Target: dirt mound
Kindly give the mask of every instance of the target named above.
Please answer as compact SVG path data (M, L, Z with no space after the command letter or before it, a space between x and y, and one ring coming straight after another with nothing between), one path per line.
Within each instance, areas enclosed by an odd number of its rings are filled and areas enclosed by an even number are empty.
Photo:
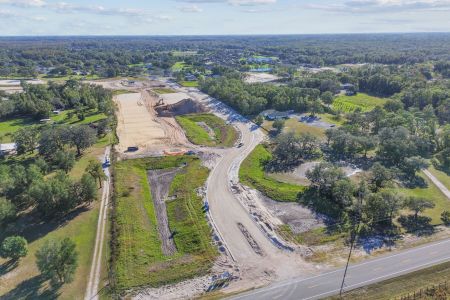
M184 99L175 104L160 106L155 108L159 117L171 117L179 115L195 113L200 113L205 112L207 111L205 107L201 104L191 99Z

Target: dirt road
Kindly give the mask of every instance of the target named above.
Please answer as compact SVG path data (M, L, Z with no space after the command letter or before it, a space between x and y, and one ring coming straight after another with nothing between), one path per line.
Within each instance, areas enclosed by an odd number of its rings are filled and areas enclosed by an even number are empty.
M210 174L207 184L207 198L209 202L211 215L218 230L233 257L241 268L241 273L243 280L239 282L239 289L249 288L265 284L270 280L280 280L314 273L315 268L304 261L298 253L281 250L273 244L257 225L248 212L234 194L231 187L233 183L238 182L238 172L241 163L248 155L263 139L264 135L259 128L220 102L211 98L200 92L190 90L189 95L209 108L212 112L235 125L241 134L241 141L245 145L241 148L231 148L224 151L221 158ZM242 228L245 228L246 234L244 236ZM251 246L256 243L257 248Z
M103 249L105 233L107 221L107 217L109 201L110 187L110 173L108 167L104 167L103 170L106 176L106 180L104 180L103 184L103 188L101 201L98 221L94 252L89 279L85 296L85 300L92 299L97 300L98 298L99 285L100 281L101 266L103 254ZM109 161L110 153L110 147L105 148L105 156Z
M433 182L446 197L450 200L450 191L441 183L432 173L427 170L423 170L424 174Z
M147 172L149 181L151 188L152 199L154 204L157 221L157 225L163 253L167 256L173 255L177 250L174 241L171 237L171 232L169 226L166 207L166 203L165 202L169 192L169 188L172 181L179 169L174 169L166 170L150 170Z

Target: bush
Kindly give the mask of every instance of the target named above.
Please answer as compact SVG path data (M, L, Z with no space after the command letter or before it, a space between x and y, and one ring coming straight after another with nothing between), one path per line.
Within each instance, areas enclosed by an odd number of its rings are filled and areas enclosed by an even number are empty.
M21 258L26 256L28 252L27 246L27 242L24 237L18 236L10 236L5 239L2 244L1 251L1 256L4 258L10 258L14 260L17 260Z
M444 225L446 226L450 226L450 211L443 211L441 215L441 219Z

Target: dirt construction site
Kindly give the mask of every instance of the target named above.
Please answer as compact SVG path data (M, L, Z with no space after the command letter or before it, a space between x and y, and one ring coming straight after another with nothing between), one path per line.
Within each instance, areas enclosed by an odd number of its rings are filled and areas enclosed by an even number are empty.
M116 148L121 157L135 157L151 155L177 154L182 153L194 147L187 139L183 131L174 118L175 115L186 113L201 112L205 110L194 105L190 102L187 95L182 93L176 93L160 96L151 89L165 85L161 82L145 81L113 80L115 81L100 81L90 82L119 92L114 98L117 108L117 115L118 119L117 130L117 134L119 138L119 143Z
M284 280L296 276L306 276L317 273L322 267L308 263L304 260L305 250L284 241L279 237L274 229L283 222L265 206L259 194L239 184L238 175L239 166L245 158L264 138L264 134L247 120L220 102L198 91L180 87L167 81L130 81L125 79L99 82L94 82L107 88L118 91L114 97L118 115L117 133L119 140L116 150L122 159L151 156L183 154L186 150L196 150L203 162L211 171L202 197L209 203L210 209L206 214L213 231L212 241L217 244L221 254L213 267L211 275L190 280L171 286L144 289L133 294L136 299L168 299L193 298L203 293L210 286L215 275L231 273L235 279L222 291L230 292L262 286L277 280ZM179 114L201 112L210 111L234 126L238 131L244 147L238 148L219 149L196 146L189 142L183 130L173 117ZM168 186L164 182L170 182L177 171L170 169L167 173L151 172L147 174L158 221L159 238L163 241L163 253L168 254L176 252L176 247L171 240L164 200L167 196ZM168 87L173 89L177 92L161 96L154 92L155 87Z

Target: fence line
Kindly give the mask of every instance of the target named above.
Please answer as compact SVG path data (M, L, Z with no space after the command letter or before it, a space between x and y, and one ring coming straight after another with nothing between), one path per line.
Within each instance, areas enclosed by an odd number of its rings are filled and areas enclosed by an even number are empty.
M449 285L449 281L445 281L438 284L431 285L421 289L400 297L399 298L395 298L395 300L411 300L422 299L422 297L432 296L434 295L430 293L434 293L440 290L442 290L446 292L448 292L450 287Z

